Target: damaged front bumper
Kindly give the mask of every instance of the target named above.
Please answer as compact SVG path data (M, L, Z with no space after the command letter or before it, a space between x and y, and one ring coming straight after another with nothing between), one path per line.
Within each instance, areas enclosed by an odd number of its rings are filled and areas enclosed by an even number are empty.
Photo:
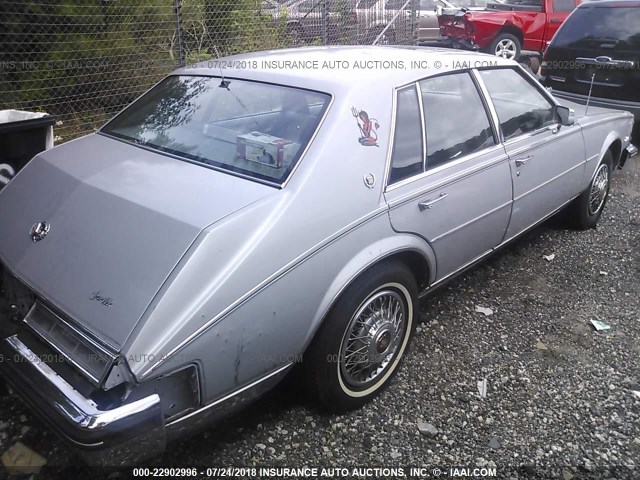
M166 447L166 435L160 397L155 393L111 409L101 410L94 401L86 398L76 390L15 335L0 341L0 370L10 385L36 413L53 426L55 430L75 446L88 463L94 465L126 465L140 458L161 453Z

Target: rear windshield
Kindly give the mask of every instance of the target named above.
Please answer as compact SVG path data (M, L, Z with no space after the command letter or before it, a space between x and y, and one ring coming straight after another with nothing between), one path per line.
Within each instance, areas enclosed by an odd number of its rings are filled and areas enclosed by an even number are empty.
M277 85L234 79L222 83L220 77L170 76L144 95L102 128L102 132L154 149L170 153L201 164L267 182L281 184L289 175L317 128L331 98L328 94Z
M553 41L553 46L571 48L587 48L619 50L640 50L640 7L619 7L591 6L576 9L557 33Z

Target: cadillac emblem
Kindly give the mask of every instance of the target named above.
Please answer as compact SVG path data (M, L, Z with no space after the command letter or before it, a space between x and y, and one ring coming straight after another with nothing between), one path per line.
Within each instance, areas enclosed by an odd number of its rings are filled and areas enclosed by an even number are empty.
M31 238L34 243L39 241L45 238L49 232L51 227L47 222L43 221L33 225L31 229L30 234Z

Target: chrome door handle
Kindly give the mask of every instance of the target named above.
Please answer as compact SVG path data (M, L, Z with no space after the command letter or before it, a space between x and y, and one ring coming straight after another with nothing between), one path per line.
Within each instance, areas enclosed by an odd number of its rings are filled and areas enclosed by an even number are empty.
M447 193L440 193L440 195L438 198L430 200L426 200L419 202L418 206L419 206L420 211L423 211L427 209L431 209L433 205L445 199L448 195Z
M531 159L531 156L526 156L528 157L519 158L515 160L515 163L516 167L519 167L527 163L527 161Z

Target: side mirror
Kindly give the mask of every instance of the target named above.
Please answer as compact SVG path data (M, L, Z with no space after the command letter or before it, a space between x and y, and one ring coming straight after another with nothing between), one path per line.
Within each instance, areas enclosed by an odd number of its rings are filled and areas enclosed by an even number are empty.
M574 111L569 108L565 106L559 105L555 107L555 115L559 120L560 124L563 126L572 126L575 122Z

